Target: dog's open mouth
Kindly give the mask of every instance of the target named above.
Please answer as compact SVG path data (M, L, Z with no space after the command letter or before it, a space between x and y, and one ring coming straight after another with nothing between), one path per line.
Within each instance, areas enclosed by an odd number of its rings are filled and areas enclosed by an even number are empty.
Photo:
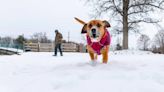
M92 34L91 37L97 39L95 38L99 38L99 35L97 34Z
M100 32L98 30L94 29L93 28L90 32L90 35L92 42L98 42L99 40Z

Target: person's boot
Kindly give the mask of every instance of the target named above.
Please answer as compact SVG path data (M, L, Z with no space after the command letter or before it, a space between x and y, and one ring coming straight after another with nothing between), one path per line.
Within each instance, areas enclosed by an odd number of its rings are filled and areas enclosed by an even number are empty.
M60 55L63 56L63 54L64 53L60 52Z

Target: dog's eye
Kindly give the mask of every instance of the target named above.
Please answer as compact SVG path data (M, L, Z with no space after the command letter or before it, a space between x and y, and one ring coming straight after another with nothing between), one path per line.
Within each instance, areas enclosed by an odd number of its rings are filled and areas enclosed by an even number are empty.
M97 26L98 28L101 27L101 24L98 23Z
M92 24L89 24L89 28L93 27L92 26Z

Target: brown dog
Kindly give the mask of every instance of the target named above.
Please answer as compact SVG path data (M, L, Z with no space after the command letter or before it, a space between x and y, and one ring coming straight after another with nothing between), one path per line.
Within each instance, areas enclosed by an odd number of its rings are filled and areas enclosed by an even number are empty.
M110 34L109 33L106 28L109 27L110 27L110 25L107 21L95 20L91 20L91 21L87 23L77 18L75 18L77 21L84 25L82 29L81 33L84 34L86 33L87 39L87 49L89 53L90 57L93 62L96 62L97 58L97 54L98 55L102 54L103 58L103 63L107 63L108 61L108 55L109 47L111 40Z

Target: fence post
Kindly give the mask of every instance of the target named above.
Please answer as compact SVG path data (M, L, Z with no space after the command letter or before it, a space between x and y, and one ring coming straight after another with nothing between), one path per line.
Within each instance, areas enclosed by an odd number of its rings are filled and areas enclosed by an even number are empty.
M40 42L38 42L38 52L40 52Z
M25 52L25 41L23 41L23 52Z

